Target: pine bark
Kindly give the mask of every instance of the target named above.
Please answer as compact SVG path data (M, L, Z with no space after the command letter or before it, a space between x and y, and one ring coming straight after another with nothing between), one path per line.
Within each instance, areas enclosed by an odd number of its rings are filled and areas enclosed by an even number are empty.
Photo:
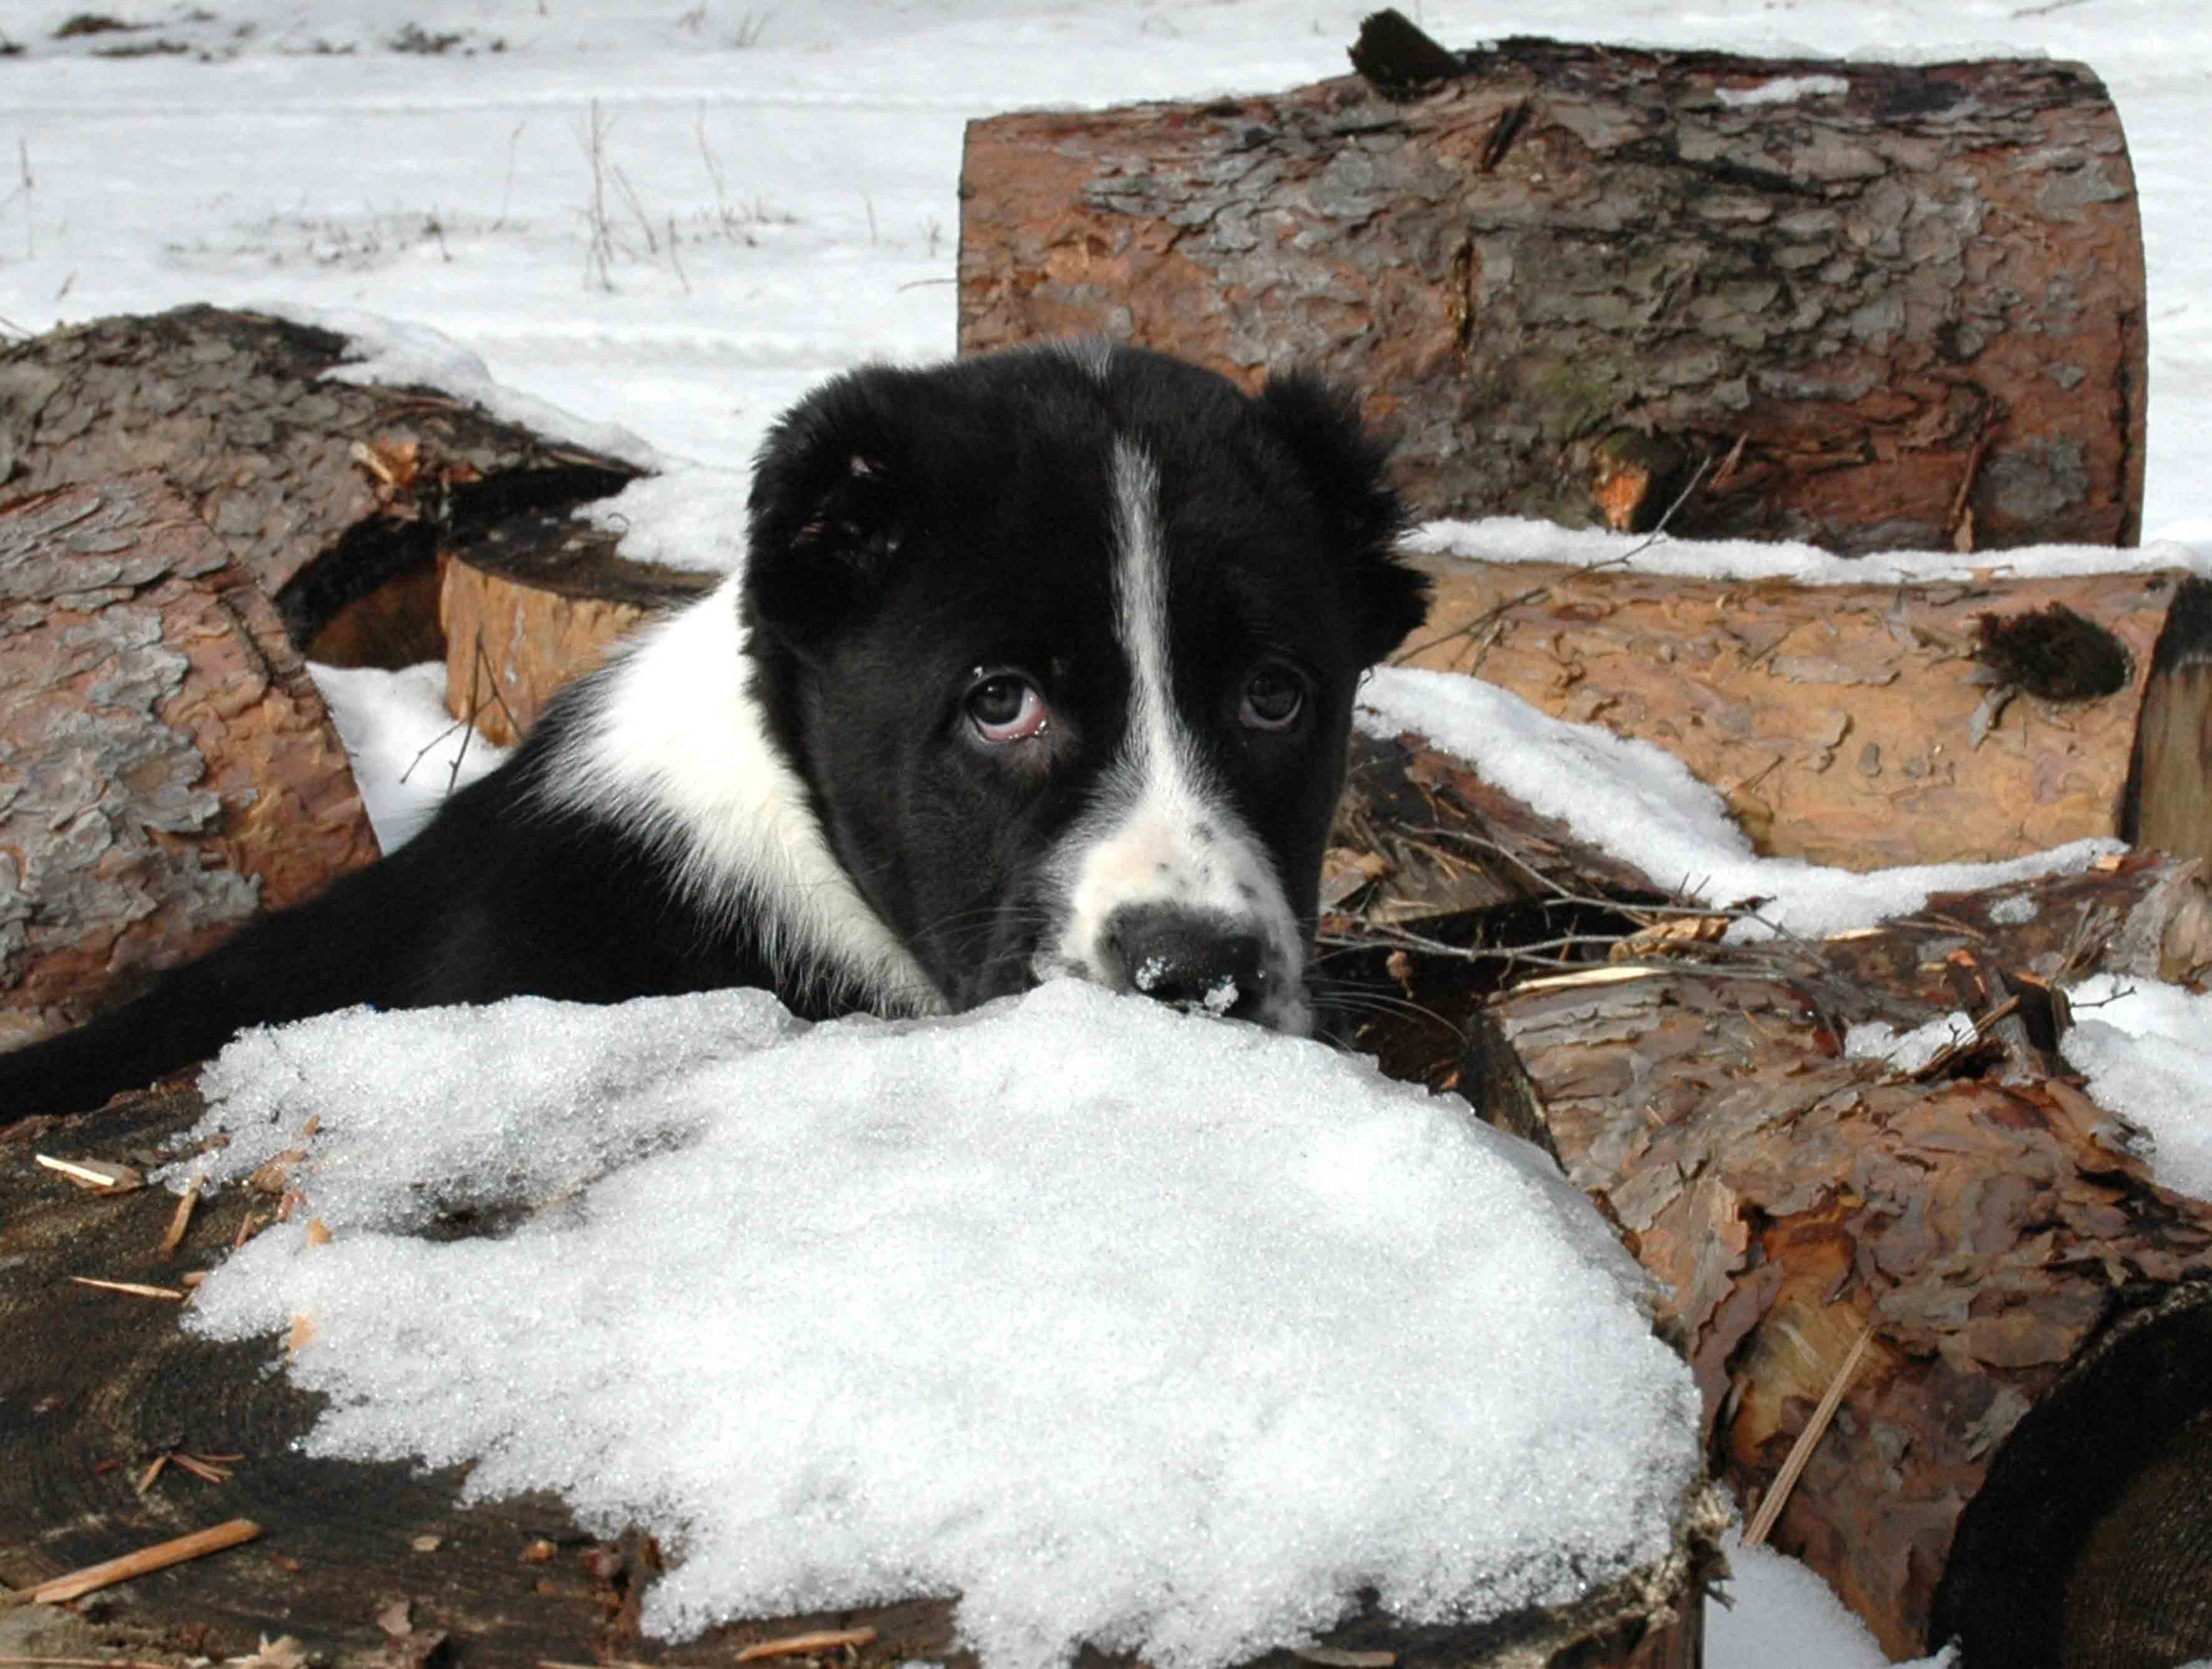
M1403 479L1425 516L1514 513L1579 525L1646 527L1695 479L1671 525L1690 537L1796 537L1848 554L1899 548L1993 549L2045 541L2131 544L2138 535L2146 382L2142 262L2133 178L2117 114L2084 65L2032 60L1901 65L1648 52L1521 39L1460 54L1457 76L1384 91L1354 76L1272 94L1089 112L1023 112L971 124L963 161L958 326L963 350L1091 332L1192 356L1249 384L1285 358L1318 366L1364 392L1368 414L1399 432Z
M1819 1570L1894 1656L1916 1656L1960 1635L1969 1664L2081 1666L2171 1661L2212 1650L2212 1549L2200 1533L2212 1451L2212 1203L2159 1186L2124 1123L2091 1100L2055 1050L2069 1017L2052 990L2099 970L2200 984L2212 974L2212 901L2202 865L2140 851L2077 874L1931 900L1911 917L1827 940L1728 944L1668 915L1632 939L1632 909L1612 923L1620 959L1522 981L1488 998L1446 941L1487 954L1491 988L1512 959L1495 941L1522 900L1418 918L1415 875L1377 920L1352 899L1334 933L1388 951L1401 1009L1367 1018L1354 1037L1403 1075L1461 1090L1495 1122L1550 1147L1662 1283L1673 1326L1704 1390L1717 1472L1749 1510L1756 1506L1863 1331L1871 1343L1778 1519L1773 1540ZM1915 1075L1842 1055L1849 1026L1875 1019L1905 1028L1963 1007L1978 1021L1975 1039ZM1454 830L1498 830L1459 796L1434 800L1427 840L1455 847ZM1393 745L1410 769L1449 778L1415 738ZM1575 888L1585 900L1622 896L1618 874ZM1605 933L1586 911L1587 955L1603 954Z
M0 739L0 1045L12 1045L82 1019L161 967L206 950L261 908L285 908L377 854L373 835L322 699L259 588L184 500L158 478L140 474L34 493L0 506L0 706L9 716Z
M529 507L562 508L611 493L641 472L631 464L544 438L436 390L356 385L331 376L347 359L346 338L268 316L194 305L155 316L111 318L0 347L0 489L10 496L149 469L165 474L275 604L294 643L313 657L337 664L398 666L437 656L435 554L467 543L487 525Z
M1911 582L1887 573L1864 585L1757 583L1452 557L1429 561L1437 585L1430 618L1401 663L1474 673L1565 721L1595 723L1671 752L1718 793L1759 851L1853 869L2013 857L2088 837L2116 835L2212 861L2207 789L2212 772L2212 588L2178 570L2023 580L1992 568L1963 582Z

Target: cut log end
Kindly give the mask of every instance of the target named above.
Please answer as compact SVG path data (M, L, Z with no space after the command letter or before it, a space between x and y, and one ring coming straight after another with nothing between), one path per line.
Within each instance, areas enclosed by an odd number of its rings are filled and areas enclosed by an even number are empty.
M1997 1453L1979 1493L1963 1513L1934 1607L1930 1639L1960 1638L1968 1665L2002 1664L2011 1669L2060 1669L2065 1665L2159 1666L2212 1654L2212 1416L2206 1412L2212 1377L2212 1281L2177 1288L2109 1326L2100 1343L2021 1420Z
M618 535L584 527L564 516L532 515L516 518L444 564L439 612L447 663L447 709L497 745L511 745L527 734L557 688L599 664L616 642L655 615L696 600L713 588L718 576L632 561L617 555Z

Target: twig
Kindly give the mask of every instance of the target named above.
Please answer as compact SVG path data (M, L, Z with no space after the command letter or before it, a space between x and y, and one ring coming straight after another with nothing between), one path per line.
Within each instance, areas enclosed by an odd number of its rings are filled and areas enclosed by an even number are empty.
M1815 1447L1830 1423L1873 1337L1875 1323L1869 1319L1832 1378L1827 1390L1792 1447L1744 1535L1742 1544L1748 1549L1763 1544Z
M261 1526L249 1520L236 1519L55 1578L11 1598L33 1604L58 1604L132 1578L230 1548L260 1536Z
M33 1159L40 1166L53 1170L82 1188L103 1193L122 1193L143 1186L143 1179L138 1172L127 1166L97 1160L74 1160L38 1153Z
M179 1198L170 1223L157 1248L159 1255L164 1258L173 1257L180 1246L202 1191L204 1179L196 1173Z
M786 1656L818 1654L847 1647L861 1648L874 1642L878 1633L872 1626L852 1629L814 1631L756 1643L738 1652L735 1660L741 1663Z
M82 1276L73 1276L68 1278L73 1282L91 1288L131 1295L181 1301L186 1295L185 1291L142 1283L118 1282Z

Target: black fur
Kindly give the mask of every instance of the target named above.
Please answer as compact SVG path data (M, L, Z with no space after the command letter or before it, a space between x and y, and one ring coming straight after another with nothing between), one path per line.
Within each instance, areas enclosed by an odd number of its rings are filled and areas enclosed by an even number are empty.
M1358 676L1419 621L1425 582L1389 555L1402 520L1377 447L1341 394L1306 377L1278 378L1255 399L1199 369L1145 352L1025 349L926 370L872 369L838 378L787 415L763 445L751 496L744 592L698 606L742 610L748 691L772 748L793 771L835 862L920 968L926 989L864 971L832 932L792 942L792 902L738 870L694 874L696 842L670 825L653 793L603 792L585 765L598 719L621 700L622 661L564 692L512 761L453 798L409 845L298 909L270 917L81 1029L0 1058L0 1116L80 1107L210 1056L237 1029L368 1002L383 1008L490 1001L524 992L595 1002L735 984L771 987L803 1014L963 1006L1030 984L1062 899L1054 891L1122 747L1133 685L1115 629L1116 445L1138 448L1157 472L1176 708L1194 737L1210 790L1262 848L1296 917L1310 922ZM969 710L979 671L1016 668L1050 706L1045 732L1013 746L980 743ZM1311 687L1297 722L1280 731L1237 721L1257 668L1282 664ZM686 733L684 770L713 776L726 739ZM1160 929L1176 943L1213 914L1184 911ZM1194 952L1242 969L1243 949Z

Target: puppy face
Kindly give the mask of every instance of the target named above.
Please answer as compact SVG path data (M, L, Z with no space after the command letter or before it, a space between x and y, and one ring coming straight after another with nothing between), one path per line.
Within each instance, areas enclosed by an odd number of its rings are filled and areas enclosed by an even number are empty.
M1062 972L1299 1032L1308 1028L1304 954L1358 677L1420 618L1423 582L1389 557L1401 513L1382 478L1382 457L1338 395L1295 378L1250 399L1213 375L1154 355L1090 344L994 355L928 371L866 370L832 384L795 411L769 438L756 480L744 595L757 696L842 867L951 1005L959 1008Z

